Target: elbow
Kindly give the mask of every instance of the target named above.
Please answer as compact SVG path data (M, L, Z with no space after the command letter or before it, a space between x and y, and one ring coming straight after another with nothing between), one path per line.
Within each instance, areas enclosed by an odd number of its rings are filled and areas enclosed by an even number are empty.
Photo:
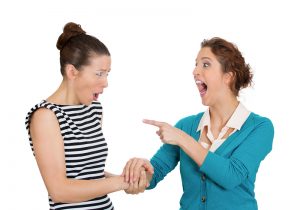
M231 190L238 186L239 186L240 183L232 182L224 182L219 185L225 190Z
M248 180L248 175L246 174L231 174L231 175L223 177L223 179L219 181L219 184L223 189L228 190L232 190L237 187L241 185L247 178Z
M49 196L50 196L52 201L55 203L68 203L72 202L69 198L67 194L65 192L64 193L62 189L62 191L57 189L58 190L54 190L50 192L49 191Z
M64 200L59 197L55 195L50 195L51 200L55 203L67 203L63 201Z
M223 176L222 175L222 180L220 180L220 185L226 190L231 190L239 186L246 180L249 178L249 171L247 167L240 161L236 160L232 160L231 164L230 164L226 174L225 172Z
M70 193L62 192L53 192L48 194L50 195L52 201L55 203L70 203L83 202L84 200L79 199L75 199Z
M61 183L61 184L56 185L51 187L52 188L48 188L48 193L52 201L56 203L69 203L76 202L73 197L72 194L66 185Z

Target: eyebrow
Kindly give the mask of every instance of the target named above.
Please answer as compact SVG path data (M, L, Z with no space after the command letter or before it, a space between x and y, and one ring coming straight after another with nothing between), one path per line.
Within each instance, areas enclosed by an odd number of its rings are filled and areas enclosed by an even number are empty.
M110 69L99 69L95 71L106 71L110 72L111 71L111 67Z
M207 57L202 57L201 60L205 59L212 60L211 58Z
M201 60L207 59L211 61L212 61L212 59L208 57L203 57L198 60ZM197 59L195 59L196 64L197 63Z

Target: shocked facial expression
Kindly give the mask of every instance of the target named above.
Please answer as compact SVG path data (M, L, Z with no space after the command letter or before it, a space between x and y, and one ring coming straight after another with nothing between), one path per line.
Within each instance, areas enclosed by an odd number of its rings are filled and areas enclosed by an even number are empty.
M83 66L81 68L78 72L74 80L74 85L76 98L79 100L79 103L87 105L91 104L93 101L97 100L99 95L103 93L103 91L108 85L107 76L110 71L111 67L111 60L110 56L104 55L98 56L100 55L93 55L90 59L89 65Z
M229 84L230 80L229 75L225 74L222 70L222 66L215 55L211 51L210 47L205 47L200 50L197 56L196 61L196 65L193 73L195 81L201 96L203 105L210 106L214 105L216 103L220 102L224 97L227 93L229 89Z

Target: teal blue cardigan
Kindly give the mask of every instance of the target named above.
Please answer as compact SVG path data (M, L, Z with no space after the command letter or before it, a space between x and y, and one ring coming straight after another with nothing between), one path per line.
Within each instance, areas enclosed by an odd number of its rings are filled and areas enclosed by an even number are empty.
M185 210L256 210L258 209L254 191L254 185L257 173L260 163L272 149L272 145L274 134L274 129L271 121L267 118L251 113L241 128L229 137L215 152L209 152L200 168L179 146L164 144L151 159L151 163L154 168L154 174L148 189L152 189L171 171L175 168L178 162L180 162L180 170L183 190L183 194L180 201L180 209ZM188 134L198 141L201 131L196 132L203 113L196 115L190 116L180 120L175 126Z

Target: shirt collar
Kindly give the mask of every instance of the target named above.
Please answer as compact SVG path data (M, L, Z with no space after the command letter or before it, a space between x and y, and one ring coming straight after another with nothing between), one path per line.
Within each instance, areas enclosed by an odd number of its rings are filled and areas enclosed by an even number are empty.
M240 130L240 129L244 123L247 119L250 114L250 111L247 110L245 106L241 103L240 102L238 106L229 120L226 125L227 127L234 128L238 130Z
M226 127L233 128L239 130L247 119L250 114L250 110L249 112L244 105L240 102L236 109L230 118L225 126ZM197 131L199 131L201 130L206 126L210 127L210 119L209 108L208 108L203 115L200 121Z
M209 107L204 113L202 117L198 126L197 131L203 130L202 129L206 126L210 126L210 120Z

